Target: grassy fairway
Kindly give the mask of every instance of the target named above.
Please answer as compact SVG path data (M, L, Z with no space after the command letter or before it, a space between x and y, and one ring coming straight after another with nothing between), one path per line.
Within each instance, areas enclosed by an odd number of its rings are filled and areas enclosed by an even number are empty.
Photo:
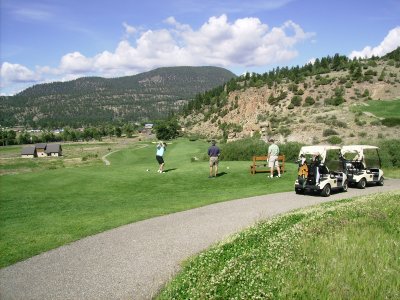
M384 299L399 299L400 295L400 233L399 229L400 219L400 192L387 194L367 196L351 200L345 200L328 203L286 214L273 219L261 222L255 226L238 234L188 261L179 275L159 294L159 299Z
M371 100L366 102L368 106L361 105L357 106L356 110L360 111L373 113L376 116L381 118L398 117L399 117L400 107L400 100L385 101Z
M379 117L387 118L390 117L399 117L400 107L400 101L398 100L395 100L391 101L369 101L367 102L369 106L368 106L361 108L365 111L367 111L372 113Z
M96 233L125 224L157 216L218 202L250 196L292 190L296 171L296 165L287 165L288 172L280 179L266 180L266 174L249 175L250 162L220 162L220 176L215 179L208 179L208 163L204 161L191 162L192 156L202 157L206 151L209 144L199 141L193 142L179 140L168 146L165 157L167 173L161 174L156 172L158 167L155 157L155 144L138 144L108 156L111 166L97 164L89 166L66 168L45 169L31 173L0 176L0 268L42 252Z

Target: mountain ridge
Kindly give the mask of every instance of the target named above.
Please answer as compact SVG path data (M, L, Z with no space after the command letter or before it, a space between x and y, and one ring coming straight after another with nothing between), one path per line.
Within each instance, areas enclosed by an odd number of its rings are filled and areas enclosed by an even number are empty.
M102 123L123 122L134 122L145 121L165 117L168 113L178 111L181 106L194 98L196 94L205 91L222 84L235 77L234 73L222 68L209 66L197 67L187 66L183 67L170 67L160 68L135 75L113 78L91 77L82 77L71 81L47 83L35 85L13 96L1 96L0 107L2 112L0 122L1 126L26 125L33 127L37 126L58 127L67 125L71 126L94 125Z

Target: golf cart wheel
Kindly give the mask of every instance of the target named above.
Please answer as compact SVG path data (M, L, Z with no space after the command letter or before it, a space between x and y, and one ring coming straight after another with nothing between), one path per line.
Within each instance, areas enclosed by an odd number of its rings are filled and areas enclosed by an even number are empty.
M295 189L295 193L298 194L304 194L304 190L302 189Z
M357 187L361 189L365 189L366 185L366 179L364 178L362 178L359 182L357 186Z
M346 179L345 182L343 184L342 188L343 192L347 192L348 188L348 182Z
M325 197L329 197L331 193L331 188L330 184L326 184L322 190L321 192L321 196Z
M384 184L384 178L382 175L380 179L377 183L378 186L383 186Z

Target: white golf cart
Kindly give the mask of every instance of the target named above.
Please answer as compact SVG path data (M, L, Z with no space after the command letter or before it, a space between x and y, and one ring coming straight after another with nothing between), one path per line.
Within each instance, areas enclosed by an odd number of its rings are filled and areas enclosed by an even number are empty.
M343 146L341 150L342 158L346 174L347 174L348 180L350 186L356 186L359 188L364 189L369 184L374 184L382 186L384 185L383 171L381 169L381 162L379 154L378 147L367 145L349 145L347 146Z
M332 190L336 190L347 191L348 186L347 177L343 170L343 166L340 160L340 147L328 145L318 145L316 146L305 146L300 149L299 156L299 162L298 177L294 184L296 194L301 194L307 192L317 192L326 197L330 196Z

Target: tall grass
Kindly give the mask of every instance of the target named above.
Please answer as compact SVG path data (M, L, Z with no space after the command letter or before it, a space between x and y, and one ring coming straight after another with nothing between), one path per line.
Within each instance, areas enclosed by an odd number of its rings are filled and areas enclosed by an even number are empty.
M398 299L400 295L400 233L399 229L400 219L400 192L383 195L373 195L351 200L343 200L296 211L261 223L226 240L186 262L177 277L169 283L157 299Z
M224 144L221 145L221 158L225 160L236 161L242 161L251 160L252 156L259 155L266 155L268 151L269 144L263 141L258 138L248 138ZM280 153L285 155L287 161L295 161L297 157L302 144L294 142L289 142L284 144L279 144Z

